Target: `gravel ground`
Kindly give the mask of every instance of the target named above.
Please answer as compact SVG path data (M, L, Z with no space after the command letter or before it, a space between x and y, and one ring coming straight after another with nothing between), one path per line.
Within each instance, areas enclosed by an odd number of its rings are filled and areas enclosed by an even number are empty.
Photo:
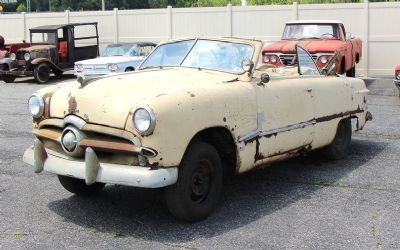
M400 138L400 98L394 95L392 80L379 79L368 84L372 94L369 98L369 108L374 117L373 121L368 123L364 130L354 134L349 158L338 161L327 161L317 153L283 162L268 168L255 171L239 176L225 183L223 201L217 210L207 220L194 224L180 223L168 214L161 190L149 190L109 185L99 195L89 198L76 197L63 189L54 175L46 173L35 175L32 168L21 161L25 149L32 144L31 121L26 105L27 99L31 93L44 86L35 84L30 80L22 79L13 84L6 84L0 80L0 249L176 249L377 249L400 249L400 170L399 166ZM57 83L63 79L54 79Z

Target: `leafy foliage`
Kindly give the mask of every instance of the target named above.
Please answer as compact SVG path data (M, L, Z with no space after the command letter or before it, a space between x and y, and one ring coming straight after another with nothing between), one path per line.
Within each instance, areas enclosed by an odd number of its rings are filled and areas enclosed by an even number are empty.
M171 6L176 8L185 7L210 7L225 6L230 3L233 5L241 5L241 0L105 0L107 10L110 10L114 8L123 9L132 9L155 8L164 8L170 5ZM49 11L50 7L52 11L62 11L69 10L73 11L90 10L100 10L102 6L101 7L102 0L31 0L31 11ZM284 4L292 4L295 0L247 0L247 5L261 5ZM27 11L22 8L26 7L26 0L18 0L18 2L13 4L2 4L5 12ZM299 4L320 3L338 3L361 2L364 0L298 0ZM380 1L385 1L383 0L369 0L373 2Z

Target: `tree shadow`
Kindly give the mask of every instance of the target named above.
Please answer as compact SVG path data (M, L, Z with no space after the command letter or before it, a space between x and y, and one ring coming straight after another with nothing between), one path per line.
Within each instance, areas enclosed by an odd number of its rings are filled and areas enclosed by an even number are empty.
M185 243L197 238L210 238L244 226L300 200L311 198L316 191L338 181L356 169L361 167L385 149L388 143L361 139L353 139L350 153L347 159L338 161L327 161L318 152L302 157L279 163L269 167L244 174L227 181L224 186L223 200L215 212L208 218L201 222L192 224L176 221L168 212L163 197L163 190L157 190L112 186L107 186L104 191L94 197L84 198L73 195L68 198L50 202L48 207L67 221L96 232L108 233L118 237L132 237L150 241L158 241L167 244Z

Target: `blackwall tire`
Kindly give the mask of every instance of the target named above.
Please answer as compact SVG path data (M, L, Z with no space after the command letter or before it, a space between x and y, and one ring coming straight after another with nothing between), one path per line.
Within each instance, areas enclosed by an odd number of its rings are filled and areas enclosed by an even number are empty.
M323 149L324 153L328 159L335 160L343 159L347 156L350 146L351 139L352 133L351 121L349 117L340 121L338 125L336 133L334 139L330 145Z
M85 181L81 179L78 179L66 176L58 175L58 179L61 184L66 190L79 196L89 196L97 193L103 189L105 185L104 183L97 183L97 182L91 185L86 185Z
M42 84L47 83L50 78L50 67L45 63L41 63L36 66L35 65L34 72L34 77L36 81L40 84Z
M190 146L179 167L178 182L171 186L168 186L165 190L165 197L168 208L172 215L178 219L190 222L195 222L200 221L208 217L219 203L222 194L223 178L223 172L220 158L215 148L208 143L198 142Z
M346 76L349 77L355 77L355 66L354 66L346 72Z

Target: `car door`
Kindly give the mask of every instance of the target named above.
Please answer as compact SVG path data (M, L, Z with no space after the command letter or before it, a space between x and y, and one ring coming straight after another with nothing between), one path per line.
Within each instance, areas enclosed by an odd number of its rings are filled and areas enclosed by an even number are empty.
M290 154L307 149L311 144L313 140L314 126L314 106L312 96L312 89L309 83L301 77L294 78L282 77L273 79L264 86L260 86L256 87L258 111L258 129L260 133L258 137L256 157L255 161L267 161L272 158Z

